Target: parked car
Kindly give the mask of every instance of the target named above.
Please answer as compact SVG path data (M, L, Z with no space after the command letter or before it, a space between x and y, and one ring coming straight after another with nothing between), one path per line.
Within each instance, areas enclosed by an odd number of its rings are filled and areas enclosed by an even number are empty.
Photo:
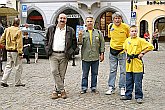
M21 30L38 30L42 31L42 27L40 25L30 24L21 24L20 27ZM29 29L26 29L26 25L27 27Z
M32 40L32 45L33 43L32 48L32 52L30 56L33 57L35 56L35 52L36 54L38 50L38 56L41 57L46 57L47 59L47 54L46 56L44 41L45 37L43 33L37 30L22 30L22 32L28 32L30 38L31 36Z

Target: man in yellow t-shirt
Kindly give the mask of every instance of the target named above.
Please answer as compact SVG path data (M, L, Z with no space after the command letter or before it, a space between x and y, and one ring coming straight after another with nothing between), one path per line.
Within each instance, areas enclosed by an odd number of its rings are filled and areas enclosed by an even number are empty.
M129 26L127 24L123 23L122 22L122 16L119 12L115 12L112 16L113 24L111 24L107 27L109 27L108 32L109 38L111 38L110 43L110 73L108 82L109 90L104 94L108 95L112 95L110 94L114 93L115 87L115 83L117 72L117 68L119 63L120 69L120 76L119 83L120 95L125 95L125 73L126 75L125 68L125 63L126 55L123 51L123 44L125 40L129 37Z
M123 100L131 100L132 98L132 94L134 86L134 82L135 84L135 98L137 102L137 103L141 104L143 101L142 102L143 97L142 86L143 72L144 74L143 69L144 68L143 66L142 57L148 52L154 49L153 45L146 41L146 40L139 37L137 37L137 27L133 25L130 29L130 37L126 39L126 40L123 45L123 48L127 54L126 71L126 91L125 96L120 99Z

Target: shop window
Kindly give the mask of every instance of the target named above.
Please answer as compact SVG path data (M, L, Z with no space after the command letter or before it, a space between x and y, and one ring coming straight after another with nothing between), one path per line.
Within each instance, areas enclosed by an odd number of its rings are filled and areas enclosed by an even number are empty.
M110 11L103 13L100 18L100 29L104 36L107 37L108 35L108 26L112 21L112 12L108 12Z

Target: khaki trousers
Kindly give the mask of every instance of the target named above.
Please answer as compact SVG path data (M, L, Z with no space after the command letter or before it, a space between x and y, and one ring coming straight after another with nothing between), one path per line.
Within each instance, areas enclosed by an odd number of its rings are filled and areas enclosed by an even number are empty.
M55 83L55 87L56 91L60 91L64 90L64 81L67 68L68 63L68 59L66 58L64 53L55 53L53 52L51 56L49 58L51 70L51 72L53 75Z
M7 52L7 62L5 68L4 75L3 73L2 81L0 82L7 83L7 81L11 72L13 68L14 65L16 69L15 80L15 85L17 85L21 84L21 76L23 68L22 67L22 61L19 57L17 52Z

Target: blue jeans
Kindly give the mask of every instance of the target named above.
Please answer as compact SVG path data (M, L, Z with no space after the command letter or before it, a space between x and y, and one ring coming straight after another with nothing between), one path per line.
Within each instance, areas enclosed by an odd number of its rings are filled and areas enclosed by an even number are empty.
M98 68L99 66L99 60L95 61L82 61L82 72L83 70L82 79L82 83L81 87L82 85L82 90L87 90L88 86L88 77L90 68L91 66L91 88L92 90L96 89L97 83Z
M120 75L119 84L119 88L124 88L126 84L125 80L127 79L125 78L126 72L126 54L124 53L119 54L116 56L115 56L110 53L109 55L110 63L110 71L108 84L110 88L111 86L114 90L115 88L115 83L117 72L118 63L119 63L120 69Z
M134 86L135 83L135 99L141 98L142 100L143 97L142 86L143 72L139 73L127 72L126 75L126 91L125 95L128 99L132 99L132 94Z

